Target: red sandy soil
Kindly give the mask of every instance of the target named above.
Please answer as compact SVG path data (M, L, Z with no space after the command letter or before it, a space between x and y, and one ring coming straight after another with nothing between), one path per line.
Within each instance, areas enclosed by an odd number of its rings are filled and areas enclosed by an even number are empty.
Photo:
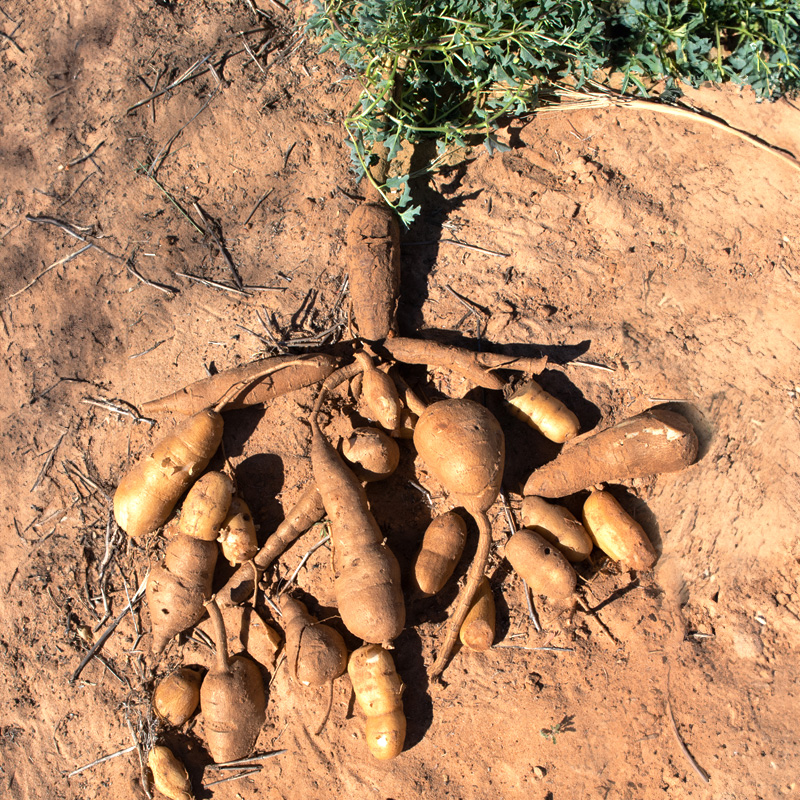
M407 335L447 334L467 347L550 357L540 383L575 411L585 431L665 403L686 411L702 440L698 463L679 473L628 482L612 489L655 542L660 557L653 572L633 574L599 557L579 567L582 604L574 613L536 597L543 632L534 631L519 580L502 556L509 525L499 502L490 510L494 541L488 570L499 613L495 646L486 653L456 652L441 688L427 683L457 582L434 600L408 599L408 623L393 652L406 686L407 741L398 759L379 763L368 754L347 676L334 682L331 715L320 734L329 694L293 686L284 665L269 671L269 705L257 752L286 749L252 775L215 785L199 717L176 731L158 727L148 708L154 682L177 664L207 662L208 649L178 638L159 662L150 655L148 609L127 616L76 682L70 680L88 645L105 628L102 586L114 618L164 547L159 535L138 543L113 535L105 568L109 498L123 473L176 419L160 414L155 427L113 409L130 409L206 375L274 352L272 340L304 340L295 353L351 336L342 252L346 223L359 195L343 140L342 120L359 86L335 58L301 36L291 17L275 9L257 18L248 3L114 4L57 0L44 5L2 0L0 49L0 333L3 343L0 566L0 795L15 799L144 797L136 750L69 776L70 772L139 741L145 749L157 737L183 757L200 798L548 798L552 800L676 798L752 799L797 796L800 458L798 170L786 161L703 124L631 110L594 108L542 114L499 133L512 150L492 157L480 146L462 163L414 188L425 212L402 236L401 331ZM316 391L305 388L262 408L227 413L223 450L265 539L310 480L308 413ZM398 474L369 488L371 505L406 575L428 520L451 505L405 440ZM508 414L497 392L482 392L445 370L403 370L422 391L482 398L502 422L508 441L505 487L517 522L523 480L558 450ZM687 102L790 152L800 155L800 111L790 100L757 104L749 92L730 88L689 91ZM335 617L329 550L321 547L298 576L299 590L320 617ZM230 285L231 270L211 237L195 229L167 198L167 192L199 223L195 201L216 225L244 284L255 288L244 297L181 277L182 272ZM360 420L343 392L324 407L325 430L334 441ZM320 534L314 528L284 555L262 584L271 595ZM217 67L131 112L128 108L205 56ZM85 237L76 237L26 216L57 218ZM268 42L255 65L237 32L262 27L245 37L254 52ZM711 780L702 782L679 745L679 738ZM472 530L457 576L463 576L475 545ZM432 492L433 511L411 480ZM259 610L273 619L260 591ZM579 512L581 494L566 503Z

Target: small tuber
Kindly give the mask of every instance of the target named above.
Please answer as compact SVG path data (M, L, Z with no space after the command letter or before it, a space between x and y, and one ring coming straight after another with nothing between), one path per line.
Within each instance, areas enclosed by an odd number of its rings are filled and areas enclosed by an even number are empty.
M307 610L305 604L284 594L279 602L286 639L286 656L291 679L305 686L317 687L330 682L341 675L347 667L347 648L341 635L331 627L316 620Z
M234 490L233 483L229 476L221 472L207 472L191 487L182 504L178 528L179 533L208 541L216 541L220 529L228 513Z
M481 581L472 604L460 630L460 640L467 649L475 651L484 651L490 648L494 641L496 626L496 612L494 599L489 581L485 576Z
M537 430L550 440L557 443L562 443L576 436L581 428L576 415L565 406L562 402L545 391L534 380L530 380L508 398L511 413Z
M356 428L347 437L342 439L340 446L342 454L350 467L359 479L366 482L384 479L393 473L399 464L400 452L396 441L383 431L373 427L365 426Z
M514 569L528 585L533 593L542 595L555 599L564 599L572 596L575 590L577 579L575 571L559 550L539 534L527 529L522 529L510 537L505 547L505 556Z
M156 716L169 725L177 727L187 721L194 713L199 703L200 693L200 686L202 677L198 671L187 667L181 667L172 672L159 682L154 691L152 704Z
M570 511L562 506L552 504L537 496L524 497L521 508L522 523L528 528L538 533L558 548L570 562L578 562L586 559L592 551L593 543L586 530Z
M356 650L349 656L348 671L358 704L367 717L365 735L368 748L375 758L383 760L394 758L402 751L406 732L406 718L403 710L402 697L405 686L396 671L391 653L377 644L369 644Z
M249 508L243 499L237 496L232 499L228 514L223 522L218 539L223 554L232 566L243 563L253 558L258 551L257 535L252 515Z
M454 510L433 519L424 534L421 548L416 557L414 567L414 577L421 594L428 596L434 595L443 588L451 576L462 554L466 540L467 529L463 519Z
M586 529L596 545L613 560L619 562L628 568L636 570L646 570L651 568L657 559L657 555L647 535L641 526L631 518L614 497L608 491L594 490L583 504L583 520Z
M160 793L171 800L193 800L193 793L187 770L183 764L172 752L168 747L161 745L155 745L148 755L148 764L153 776L155 787Z

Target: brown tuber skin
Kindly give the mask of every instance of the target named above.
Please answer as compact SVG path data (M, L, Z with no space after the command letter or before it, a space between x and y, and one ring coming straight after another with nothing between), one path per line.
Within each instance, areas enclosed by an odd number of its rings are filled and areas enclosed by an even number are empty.
M155 787L160 793L171 800L193 800L192 786L186 769L182 762L174 755L170 749L162 745L156 745L150 752L148 756L148 764L153 776Z
M442 673L485 572L491 541L491 526L485 513L496 499L501 486L505 455L505 442L502 430L496 418L484 407L470 400L445 400L431 404L420 417L415 429L414 445L429 471L475 519L479 533L478 546L463 589L450 621L446 638L431 672L431 676L434 680Z
M321 623L308 612L305 604L284 594L279 603L286 640L286 656L291 678L300 685L315 687L328 683L343 674L347 666L347 648L341 635L331 627Z
M521 510L522 521L525 526L539 534L557 547L572 564L586 559L591 553L593 546L592 540L584 527L569 510L561 506L552 504L537 496L530 496L523 499Z
M471 514L485 513L497 498L503 475L505 448L503 432L495 417L484 407L470 400L444 400L431 404L419 418L414 433L414 445L428 470L445 488L455 501L466 508Z
M320 493L315 483L305 489L296 503L289 511L284 519L254 558L253 562L260 572L267 569L297 538L325 516L325 510ZM216 597L219 606L227 606L243 602L253 595L255 587L255 572L252 564L245 564L237 569Z
M226 407L232 409L267 403L279 396L321 381L336 368L336 359L328 355L317 354L304 356L289 355L260 360L207 377L165 397L146 403L142 406L142 414L169 412L189 415L197 413L208 407L214 406L231 388L244 383L241 391ZM269 375L263 376L265 369L274 368Z
M371 358L364 352L360 352L355 355L357 361L363 366L363 372L361 382L361 395L369 413L368 416L387 430L392 431L398 427L400 420L402 405L396 385L388 374L375 368Z
M229 512L222 525L218 539L223 554L232 566L243 563L253 558L259 550L256 531L252 515L249 508L243 499L239 497L233 497Z
M367 482L381 480L393 474L399 464L400 454L398 445L388 434L376 428L366 426L354 429L348 437L342 440L340 447L343 456L353 471L360 480Z
M450 578L463 552L467 531L465 522L456 512L452 511L434 518L424 533L421 549L415 559L414 578L421 593L426 596L434 595L442 589Z
M351 653L348 665L348 671L359 706L367 717L365 736L368 748L374 757L381 760L392 759L402 752L406 731L406 718L403 710L402 697L405 686L396 672L391 653L378 645L373 644L364 646Z
M539 534L526 529L521 529L508 540L505 547L505 556L514 569L528 585L533 593L546 596L553 599L562 599L570 597L574 594L577 578L575 571L559 550Z
M141 460L122 478L114 495L114 513L118 525L132 537L136 538L155 531L166 521L179 499L204 470L221 442L223 430L222 416L216 410L206 409L187 419L157 444L152 453Z
M553 442L562 443L576 436L581 428L576 415L565 406L562 402L545 391L535 381L530 380L507 400L512 414L525 422Z
M229 476L221 472L208 472L201 477L189 491L182 504L178 530L181 534L208 541L215 541L229 510L234 490L233 483Z
M479 585L475 598L463 623L460 630L460 641L467 649L475 651L484 651L490 649L494 641L496 626L496 614L494 598L488 579L484 577Z
M618 561L625 567L636 570L650 570L656 562L657 555L647 535L641 526L632 519L613 496L606 491L594 490L585 502L583 509L584 524L595 544L614 561Z
M199 703L200 695L201 674L196 670L185 667L181 667L169 674L156 686L153 696L153 708L157 717L169 725L177 727L187 721L194 713Z
M274 668L276 655L280 649L282 639L278 631L266 623L250 605L221 608L227 639L228 652L231 656L246 653L265 668L270 669ZM197 625L196 629L205 633L213 638L215 631L213 620L206 618ZM198 649L197 653L192 652L192 659L206 666L210 665L207 648Z
M666 472L678 471L693 463L698 453L698 440L690 423L678 413L663 409L652 409L580 440L571 446L566 446L555 460L534 471L525 484L523 494L554 498L563 497L603 482L616 482Z
M399 296L400 278L400 237L399 224L394 212L385 205L374 203L362 203L352 213L348 221L344 255L349 281L349 286L355 320L360 338L367 342L379 341L396 333L396 313Z
M152 650L154 654L160 654L170 639L197 623L204 613L204 603L211 595L213 576L219 549L216 543L177 534L167 545L163 562L153 567L147 580L146 597L150 612L152 632Z
M241 759L250 755L266 718L266 697L259 666L245 656L228 657L225 626L217 603L211 600L207 607L215 628L216 658L214 666L210 669L201 686L201 708L203 716L203 726L208 749L214 762L218 764Z
M334 587L338 607L343 623L353 635L371 643L388 643L399 635L405 625L405 610L398 562L385 543L383 535L369 508L364 489L353 472L348 468L320 430L315 418L312 414L311 458L315 481L319 489L331 527L331 539L333 546Z

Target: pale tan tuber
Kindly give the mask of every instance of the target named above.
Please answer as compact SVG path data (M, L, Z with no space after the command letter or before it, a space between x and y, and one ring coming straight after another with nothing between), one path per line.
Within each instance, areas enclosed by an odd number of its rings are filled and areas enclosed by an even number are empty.
M630 517L615 498L608 491L594 490L584 503L583 512L584 525L597 546L613 560L619 562L625 567L636 570L649 570L655 563L657 555L644 529Z
M376 758L382 760L392 759L402 752L406 731L406 719L401 698L405 687L396 671L391 653L378 645L370 644L359 648L350 655L348 670L358 704L366 716L365 738L370 752Z
M218 539L224 557L234 566L245 562L253 558L259 550L255 526L252 515L248 506L242 498L236 496L232 500L228 514L223 522Z
M384 479L394 473L399 463L400 453L397 443L387 434L383 431L373 427L364 426L354 429L349 436L343 438L340 445L342 454L349 465L359 479L366 482Z
M490 648L494 642L496 627L496 612L494 599L489 581L485 576L480 583L474 599L460 630L460 641L467 649L475 651L484 651Z
M201 686L201 709L203 717L203 727L209 752L215 764L238 760L250 755L265 720L266 697L260 670L256 663L245 656L228 657L226 632L221 612L213 600L206 605L215 628L216 659L214 664L207 674Z
M207 472L191 487L182 504L178 530L181 534L208 541L216 541L231 504L234 488L231 478L223 472Z
M508 540L505 547L505 556L514 569L528 585L533 593L556 599L570 598L574 593L577 581L576 573L570 564L557 548L539 534L527 529L521 529Z
M347 666L347 648L341 635L333 628L316 620L308 611L305 604L286 595L282 595L279 605L282 615L281 619L286 639L286 657L290 675L293 680L301 685L315 687L328 683L343 674Z
M586 559L592 551L593 543L588 533L580 521L567 509L562 506L549 503L542 498L535 496L530 496L523 499L521 510L521 518L524 526L538 533L558 548L570 562L575 563Z
M603 482L616 482L661 473L678 471L693 463L698 453L698 439L690 423L678 413L663 409L652 409L599 432L591 434L571 445L567 444L556 459L533 472L524 486L523 494L552 498L563 497Z
M562 443L576 436L581 428L577 416L560 401L545 391L535 381L530 380L507 399L511 413L525 422L553 442Z
M158 443L150 454L139 461L121 480L114 494L114 515L119 526L135 539L158 529L167 519L180 498L206 467L221 442L223 430L222 416L216 410L206 409L186 420Z
M187 770L183 764L172 752L168 747L161 745L155 745L148 755L148 765L152 773L155 787L160 793L171 800L193 800L194 797Z

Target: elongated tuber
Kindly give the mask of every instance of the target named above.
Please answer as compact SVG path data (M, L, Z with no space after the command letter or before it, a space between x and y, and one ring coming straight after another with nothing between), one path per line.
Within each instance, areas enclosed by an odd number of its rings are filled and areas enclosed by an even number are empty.
M434 518L424 533L421 548L416 557L414 567L414 578L421 593L427 596L434 595L442 589L451 576L462 554L466 540L467 529L464 520L456 512L452 511Z
M698 439L690 423L678 413L663 409L652 409L565 447L556 459L533 472L525 484L523 494L552 498L563 497L602 482L616 482L660 473L677 471L693 463L698 453Z
M481 581L467 615L460 629L460 640L467 649L475 651L484 651L490 648L494 641L496 626L496 612L494 599L489 581L485 576Z
M359 706L367 717L365 735L368 748L375 758L385 760L396 757L403 749L406 731L406 719L401 698L405 687L396 671L391 653L378 645L370 644L359 648L351 654L348 665L348 671Z
M311 419L312 436L311 457L314 476L330 522L333 547L334 586L338 608L344 625L354 635L368 642L388 643L402 632L405 621L405 613L399 565L389 549L369 507L364 489L353 472L348 468L320 430L314 413Z
M531 530L521 529L508 540L505 547L505 556L514 569L528 585L532 592L555 599L563 599L572 596L575 590L577 579L576 573L570 564L557 548L540 535Z
M197 670L182 666L171 673L158 683L153 694L153 709L157 717L171 726L180 726L190 718L198 707L200 695L200 687L202 676Z
M286 638L286 655L290 676L296 682L306 686L316 687L328 683L343 674L347 666L347 649L342 637L335 629L316 620L308 611L305 604L284 594L280 599L281 618Z
M376 203L362 203L352 213L348 221L344 254L348 277L354 317L360 338L370 342L382 340L396 332L396 313L399 297L400 275L400 257L399 224L393 211L385 205Z
M186 414L194 414L212 406L234 386L244 384L241 392L227 407L231 409L266 403L281 395L321 381L336 368L336 358L323 354L298 356L294 355L278 356L249 363L243 366L224 371L196 382L172 394L144 404L141 411L145 414L168 412ZM259 378L268 367L275 367L274 371L263 378Z
M536 532L558 548L570 562L575 563L586 559L592 551L593 543L588 533L579 520L567 509L562 506L552 504L537 496L530 496L523 499L521 510L521 516L524 526Z
M608 491L594 490L584 503L583 512L584 525L597 546L613 560L621 563L628 568L636 570L648 570L654 565L657 555L647 535L641 526L631 518L614 497Z
M547 363L546 357L536 358L507 356L491 353L479 353L429 340L395 337L384 342L382 346L397 361L409 364L417 364L444 368L461 375L477 385L487 389L502 390L506 384L492 372L492 370L503 369L538 374L543 370Z
M206 409L187 419L157 444L152 453L141 460L122 478L114 495L114 513L118 525L134 538L153 532L166 521L179 499L205 468L221 442L223 430L222 416L216 410Z
M511 413L537 430L553 442L562 443L576 436L581 429L577 416L565 406L562 402L545 391L535 381L530 380L508 398Z
M216 602L212 600L206 605L215 629L216 659L201 685L201 709L203 717L203 727L209 752L215 763L223 763L248 757L251 753L265 720L266 696L259 667L246 656L228 656L226 631L223 619Z

